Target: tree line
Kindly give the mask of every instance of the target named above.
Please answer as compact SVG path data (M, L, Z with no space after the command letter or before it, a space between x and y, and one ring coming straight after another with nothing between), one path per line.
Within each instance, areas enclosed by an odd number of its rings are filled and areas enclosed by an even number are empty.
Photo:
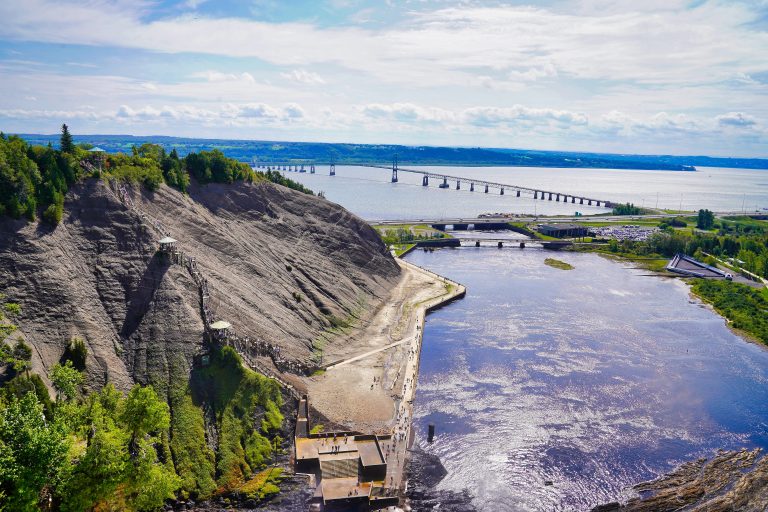
M59 223L63 214L64 198L69 188L80 179L92 177L124 180L142 184L152 191L164 183L185 193L192 179L201 184L266 181L270 181L307 194L312 194L311 190L277 172L262 173L254 171L248 164L227 157L218 149L189 154L182 158L174 148L169 153L160 145L147 143L132 147L131 154L94 152L91 144L75 144L68 126L63 124L58 148L29 144L18 136L8 136L0 132L0 215L34 220L40 215L44 221L54 225Z

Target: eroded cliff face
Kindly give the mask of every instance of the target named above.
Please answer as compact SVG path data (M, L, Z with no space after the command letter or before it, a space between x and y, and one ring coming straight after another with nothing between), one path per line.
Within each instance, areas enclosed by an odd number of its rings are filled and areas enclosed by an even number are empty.
M208 279L215 318L230 321L237 333L278 345L284 358L307 362L316 354L318 337L340 321L371 315L380 305L399 276L399 269L371 227L336 204L268 183L192 186L187 196L165 186L153 193L135 188L128 189L136 209L127 208L103 181L91 179L73 188L66 199L64 220L57 228L7 219L0 220L0 287L8 299L22 306L18 333L34 348L33 369L43 375L59 360L72 337L84 338L89 350L87 366L88 386L95 387L110 381L123 390L135 382L162 382L190 367L193 356L202 350L203 331L197 286L184 268L155 253L160 232L135 212L142 211L161 222L186 255L194 257L202 274Z

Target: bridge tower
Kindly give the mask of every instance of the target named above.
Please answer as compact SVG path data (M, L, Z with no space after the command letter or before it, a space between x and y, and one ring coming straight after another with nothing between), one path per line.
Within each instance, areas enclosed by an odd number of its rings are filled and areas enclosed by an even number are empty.
M473 181L470 185L470 192L474 192L474 184Z
M315 166L316 165L312 164L310 166L310 173L313 174L314 174L316 170L315 171Z
M486 183L485 187L485 191L483 191L487 194L489 191L489 187Z
M502 186L500 190L500 195L504 195L504 189Z
M520 197L521 196L521 192L522 191L518 190L516 192L516 197Z
M397 183L398 181L398 167L397 156L396 154L393 158L392 171L392 175L391 182L393 183Z
M329 175L331 176L335 176L336 174L335 163L332 162L330 165L330 171Z
M456 186L456 190L460 190L461 188L461 182L458 180L457 179Z
M424 175L422 181L422 186L428 186L429 184L429 180L428 175Z

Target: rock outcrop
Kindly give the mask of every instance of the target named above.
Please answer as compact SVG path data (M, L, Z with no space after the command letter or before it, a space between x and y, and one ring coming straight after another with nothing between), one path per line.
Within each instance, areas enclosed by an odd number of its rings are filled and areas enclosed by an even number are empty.
M633 488L640 496L629 500L626 504L612 503L606 504L593 508L591 512L650 512L673 511L710 512L755 512L768 510L768 457L761 456L760 450L745 450L738 451L722 451L710 459L701 459L684 464L671 473L653 481L640 484Z
M186 371L202 348L203 332L197 287L185 269L156 253L159 232L136 214L137 209L158 220L178 242L186 255L194 257L201 272L208 278L215 318L231 321L236 332L278 346L283 357L305 362L313 358L313 343L321 333L353 316L365 318L379 307L398 278L400 270L370 226L334 203L268 183L192 186L187 196L164 185L154 193L136 187L128 189L136 209L127 208L104 181L90 179L72 188L66 199L64 221L56 227L5 218L0 221L0 287L8 299L22 306L18 332L33 348L33 369L42 375L61 358L67 344L75 337L84 338L89 350L87 366L88 386L95 387L111 382L123 390L135 382L165 382L180 369Z

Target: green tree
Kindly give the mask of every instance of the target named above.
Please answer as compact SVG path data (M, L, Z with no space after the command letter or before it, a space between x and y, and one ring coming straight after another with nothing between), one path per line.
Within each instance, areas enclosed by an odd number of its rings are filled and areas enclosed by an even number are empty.
M72 136L70 133L67 125L63 123L61 131L60 144L60 148L61 152L66 153L72 153L75 151L75 147Z
M159 431L168 429L170 422L170 414L168 404L159 398L152 386L143 386L136 384L130 391L126 399L120 418L134 440Z
M49 423L43 413L43 407L38 401L34 393L28 393L20 399L12 397L6 406L0 413L0 488L5 496L5 503L7 510L20 511L30 511L37 510L37 503L44 487L57 481L69 447L64 431L55 423Z
M58 364L54 365L51 371L51 380L54 387L57 391L57 401L63 396L65 400L74 400L78 395L78 390L83 382L83 374L73 367L72 361L67 361L64 365Z
M698 213L697 224L697 228L705 230L711 229L714 225L715 218L713 212L707 209L700 209Z

